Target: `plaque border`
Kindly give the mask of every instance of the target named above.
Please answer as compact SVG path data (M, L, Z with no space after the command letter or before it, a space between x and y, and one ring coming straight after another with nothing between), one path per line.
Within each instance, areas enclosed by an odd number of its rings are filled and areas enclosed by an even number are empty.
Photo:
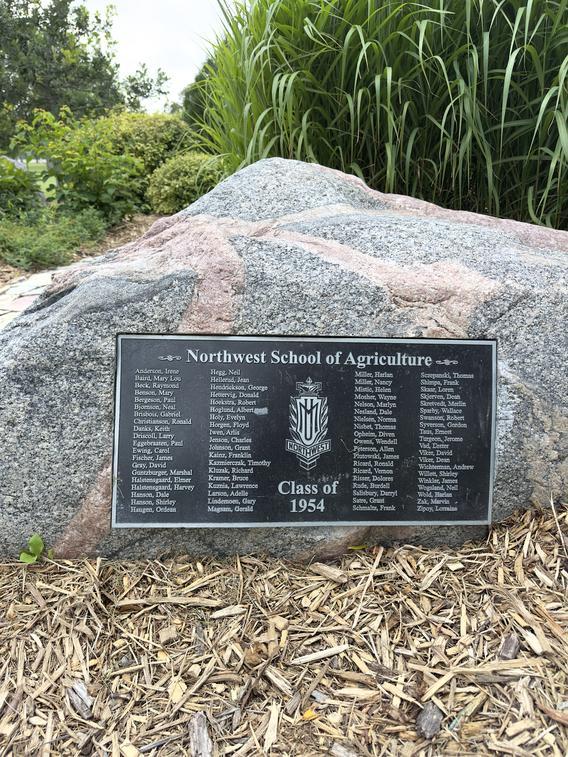
M277 334L258 335L201 333L197 334L169 334L118 332L115 337L115 357L112 476L111 529L163 529L182 528L187 529L294 528L342 527L351 526L388 527L421 526L429 528L440 526L491 526L492 522L496 453L496 414L498 383L497 356L498 344L497 338L475 339L460 338L448 339L386 337L337 337L328 335L292 336ZM121 345L123 340L138 338L167 340L205 340L216 339L224 341L263 341L271 339L304 342L333 342L389 344L393 343L446 344L465 344L490 346L492 358L492 386L489 488L487 519L478 520L416 521L375 520L339 521L280 522L222 523L217 522L205 523L128 523L116 521L116 510L118 487L118 444L119 440Z

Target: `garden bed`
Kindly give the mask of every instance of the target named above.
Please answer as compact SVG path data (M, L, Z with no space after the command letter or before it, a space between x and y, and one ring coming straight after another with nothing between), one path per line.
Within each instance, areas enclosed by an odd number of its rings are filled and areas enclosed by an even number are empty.
M77 249L71 257L69 264L85 257L91 257L102 254L109 250L117 248L137 239L145 233L155 221L162 217L151 214L136 214L130 218L124 220L108 230L101 240L86 244ZM0 293L4 291L9 283L17 279L29 278L36 270L24 271L20 268L10 265L2 259L0 254Z
M526 512L492 531L486 543L465 545L460 551L409 547L354 549L338 564L302 566L252 556L224 561L179 559L136 563L95 561L45 562L26 568L17 563L0 566L0 754L176 755L209 753L209 738L216 754L333 755L431 755L450 754L565 755L568 751L568 550L568 510ZM428 712L441 715L440 732L429 740L416 728L417 717L428 702ZM198 737L204 744L202 752L195 751Z

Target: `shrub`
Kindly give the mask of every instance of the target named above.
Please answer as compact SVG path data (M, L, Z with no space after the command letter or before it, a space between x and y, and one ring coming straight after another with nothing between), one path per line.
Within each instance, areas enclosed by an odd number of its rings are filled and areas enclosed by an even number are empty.
M136 211L140 205L142 162L130 154L116 154L109 125L104 119L92 120L76 120L68 110L63 110L58 119L46 111L37 111L30 125L21 122L12 147L47 161L45 178L54 178L56 182L55 192L57 201L66 209L79 211L93 207L111 224Z
M223 175L223 162L218 158L198 152L188 152L173 156L153 173L150 180L148 191L148 197L152 210L157 213L166 214L171 214L181 210L209 191L219 182Z
M40 188L35 174L31 172L18 167L5 157L0 156L0 216L4 214L13 215L33 208L39 205L41 198Z
M53 206L36 211L23 214L17 218L4 218L0 224L0 258L9 264L27 270L36 268L57 266L69 263L74 252L84 244L102 238L107 227L100 214L93 209L86 209L73 214L57 212Z
M305 0L253 0L225 13L225 25L203 83L205 95L204 128L211 149L227 156L229 170L268 156L305 159L357 174L379 190L413 195L448 206L566 227L568 220L568 4L563 0L424 0L420 2L352 0L346 3Z
M152 115L119 111L97 119L76 119L65 108L58 119L44 111L37 111L30 125L21 124L12 146L18 149L48 161L47 174L57 180L57 199L69 208L95 207L112 223L137 210L146 210L146 194L150 177L154 170L169 157L192 144L192 131L180 117L162 114Z
M180 118L175 115L116 112L98 120L99 126L109 133L113 150L117 154L128 154L140 160L142 164L143 174L147 181L154 170L173 154L189 148L192 143L192 133L190 127Z

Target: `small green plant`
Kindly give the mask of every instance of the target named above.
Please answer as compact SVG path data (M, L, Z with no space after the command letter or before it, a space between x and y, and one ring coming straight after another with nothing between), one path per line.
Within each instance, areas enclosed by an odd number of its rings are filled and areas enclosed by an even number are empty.
M151 176L148 190L148 199L153 212L164 214L171 214L181 210L215 187L224 175L224 167L221 158L198 152L191 151L173 156L155 171Z
M22 550L19 557L20 562L27 564L35 564L45 551L45 547L44 542L40 535L35 533L29 538L28 543L27 550ZM49 559L53 559L53 550L48 548L46 554Z

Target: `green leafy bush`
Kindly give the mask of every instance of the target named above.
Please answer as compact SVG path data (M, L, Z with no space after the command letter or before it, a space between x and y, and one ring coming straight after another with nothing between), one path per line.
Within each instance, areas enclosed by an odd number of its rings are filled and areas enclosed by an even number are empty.
M128 154L140 160L142 164L143 174L148 180L151 173L167 159L176 153L189 148L192 143L192 133L190 127L179 117L166 114L153 114L122 112L116 112L98 120L99 127L109 132L113 150L117 154Z
M146 195L150 177L154 170L168 158L192 144L192 131L180 117L162 114L153 115L119 111L97 119L75 119L69 110L63 109L58 119L45 111L37 111L30 125L21 123L13 144L14 149L47 160L45 178L50 177L57 183L56 199L67 208L82 209L90 206L98 209L111 224L135 211L146 209Z
M351 0L345 3L310 0L254 0L226 8L224 33L220 36L203 80L204 105L203 128L210 150L227 156L229 170L264 157L279 156L313 161L359 175L378 190L414 195L447 206L543 223L565 229L568 222L568 4L563 0L424 0L420 2Z
M105 119L90 120L86 119L76 120L69 111L64 109L58 119L46 111L37 111L30 125L21 123L12 144L13 148L32 156L46 160L45 179L56 179L55 193L57 201L67 210L79 211L93 207L111 224L136 211L140 207L142 161L128 154L116 154L111 127Z
M224 173L221 159L197 152L188 152L176 155L169 159L152 174L148 190L148 197L152 210L157 213L166 214L171 214L181 210L212 189L220 180Z
M102 238L106 229L105 221L97 211L91 208L69 214L59 212L52 206L22 214L16 218L4 218L0 224L0 259L11 265L19 267L25 270L62 265L70 262L74 252L83 245Z
M4 214L13 215L23 211L29 210L39 205L41 199L40 188L36 176L31 172L18 167L4 157L0 156L0 217Z

